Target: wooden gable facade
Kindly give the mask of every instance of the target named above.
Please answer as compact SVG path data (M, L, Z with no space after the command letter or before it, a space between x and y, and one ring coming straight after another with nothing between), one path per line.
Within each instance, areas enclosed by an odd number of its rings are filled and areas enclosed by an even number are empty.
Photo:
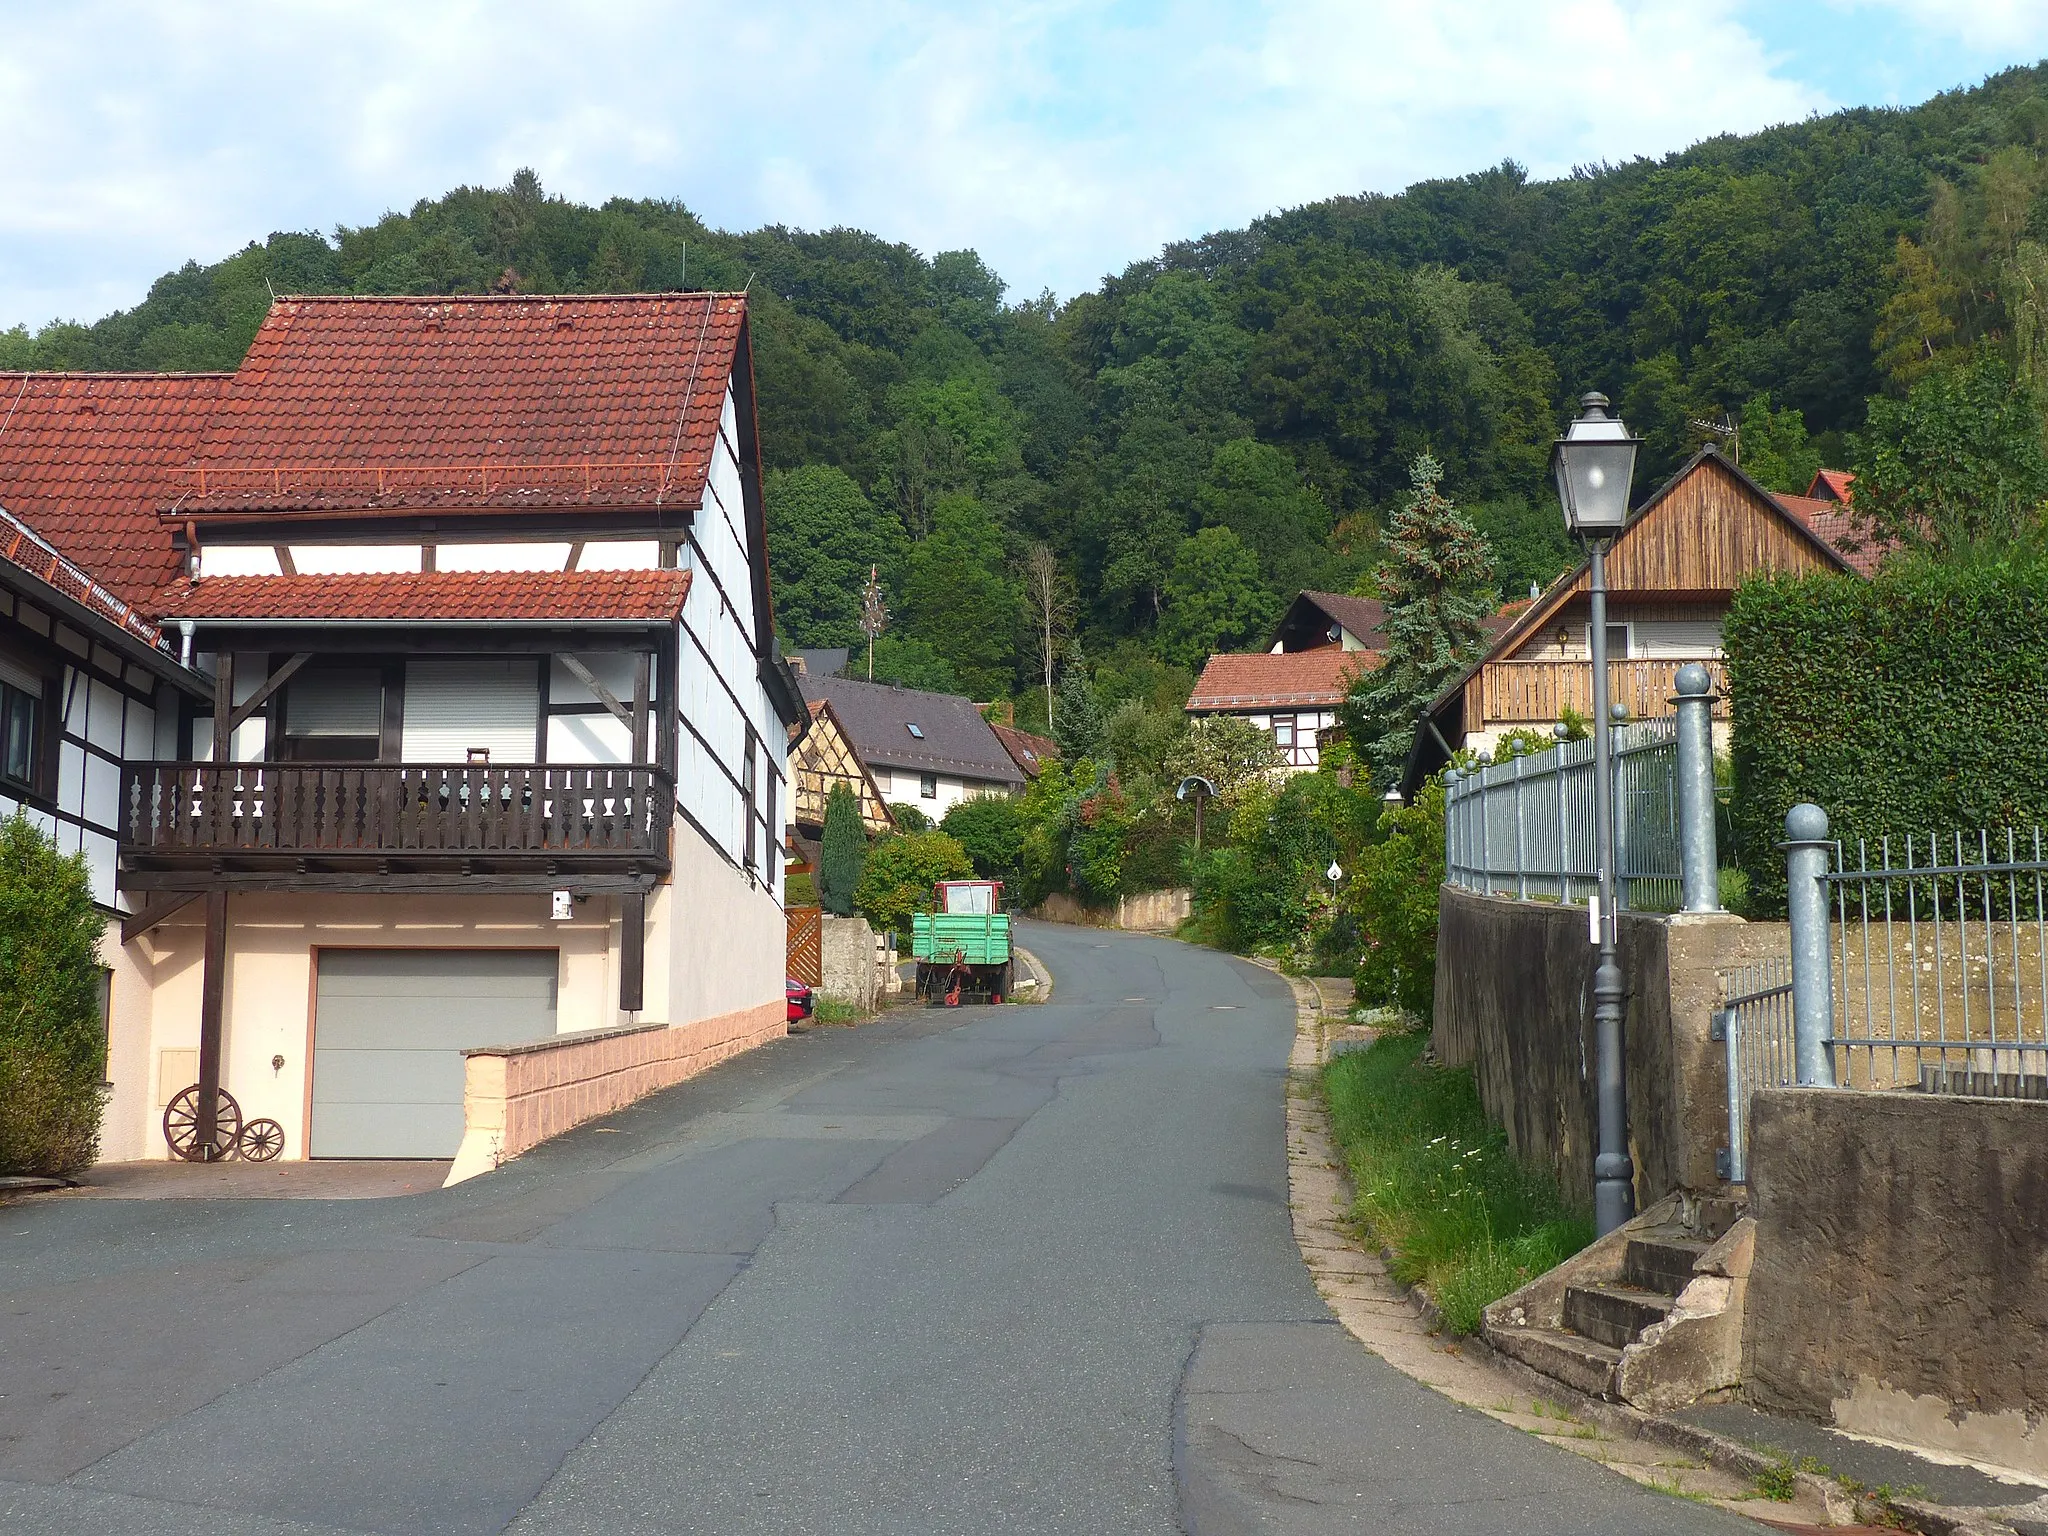
M1607 554L1610 697L1639 720L1669 713L1676 669L1690 661L1704 663L1720 685L1721 627L1738 584L1761 573L1849 572L1853 567L1843 553L1720 454L1710 449L1697 455L1636 511ZM1433 706L1408 777L1412 783L1441 765L1452 746L1490 750L1501 732L1520 728L1547 729L1571 712L1586 717L1593 707L1590 656L1590 567L1582 564L1541 595Z
M894 829L893 819L878 783L856 753L850 738L828 700L810 700L811 727L793 751L790 764L793 786L791 820L808 835L815 836L823 827L828 799L835 784L846 783L856 795L864 827L871 836Z

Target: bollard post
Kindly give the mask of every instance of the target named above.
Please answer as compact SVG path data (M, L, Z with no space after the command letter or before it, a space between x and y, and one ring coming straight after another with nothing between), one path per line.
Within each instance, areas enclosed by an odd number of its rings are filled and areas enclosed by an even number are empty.
M1678 826L1681 874L1681 910L1690 913L1718 912L1718 860L1711 714L1713 702L1712 678L1705 667L1695 661L1678 669L1675 682Z
M1786 841L1778 846L1786 851L1788 913L1790 932L1796 1082L1801 1086L1835 1087L1832 1047L1832 987L1826 878L1830 851L1827 814L1818 806L1802 802L1786 813Z

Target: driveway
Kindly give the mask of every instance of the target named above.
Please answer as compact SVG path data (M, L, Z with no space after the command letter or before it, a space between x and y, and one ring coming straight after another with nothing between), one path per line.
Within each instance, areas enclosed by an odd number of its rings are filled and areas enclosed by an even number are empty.
M1289 1234L1282 1107L1294 1003L1281 979L1229 958L1151 938L1029 924L1024 938L1058 978L1051 1005L905 1012L858 1031L823 1030L777 1043L454 1189L381 1200L30 1200L0 1210L0 1532L497 1532L1192 1532L1703 1533L1755 1527L1645 1490L1439 1397L1383 1365L1331 1322Z

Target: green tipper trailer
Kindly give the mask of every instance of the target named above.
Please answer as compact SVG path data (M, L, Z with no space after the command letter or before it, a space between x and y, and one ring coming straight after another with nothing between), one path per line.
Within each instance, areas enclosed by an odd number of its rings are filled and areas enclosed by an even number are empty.
M1000 1003L1010 995L1012 970L1011 918L1000 910L1001 881L953 881L935 885L935 912L913 915L912 953L917 963L917 996L944 1001L949 1007L969 998Z

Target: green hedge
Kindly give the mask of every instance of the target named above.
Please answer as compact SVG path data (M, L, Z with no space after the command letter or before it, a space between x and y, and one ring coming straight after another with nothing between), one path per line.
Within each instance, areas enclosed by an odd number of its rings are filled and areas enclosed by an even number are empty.
M1733 714L1734 826L1753 916L1780 915L1784 906L1783 823L1790 806L1810 800L1828 811L1833 835L1848 839L2048 823L2048 561L2017 558L1946 565L1918 560L1890 566L1870 580L1849 576L1760 578L1737 590L1724 633Z

